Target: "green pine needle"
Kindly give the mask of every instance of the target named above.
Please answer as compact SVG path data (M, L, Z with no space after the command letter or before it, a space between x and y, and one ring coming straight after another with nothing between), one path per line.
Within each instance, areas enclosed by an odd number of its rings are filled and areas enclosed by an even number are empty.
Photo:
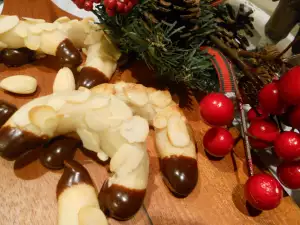
M198 23L201 28L197 34L187 40L184 45L177 40L172 40L176 35L181 32L184 27L178 27L176 23L169 23L162 21L156 24L146 22L143 17L142 13L153 7L154 1L149 0L135 7L133 11L128 15L118 15L114 17L108 17L105 12L104 5L97 6L95 13L99 19L100 23L104 24L110 36L118 45L122 52L127 53L134 52L140 59L144 60L148 67L154 70L159 78L166 78L172 82L176 82L186 85L190 90L213 91L217 90L219 86L217 76L208 55L204 54L200 49L201 44L205 42L207 35L213 32L212 14L204 7L202 11L202 16L199 20Z

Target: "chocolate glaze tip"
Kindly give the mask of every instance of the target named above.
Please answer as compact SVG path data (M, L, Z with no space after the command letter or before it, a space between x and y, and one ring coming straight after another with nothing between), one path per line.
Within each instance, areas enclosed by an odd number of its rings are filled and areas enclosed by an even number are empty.
M3 100L0 100L0 127L4 125L11 116L17 111L17 107L16 106L9 103Z
M8 160L14 160L16 159L23 154L42 145L46 142L48 138L46 137L40 137L35 135L35 134L25 131L23 131L15 127L13 127L5 126L0 129L0 155Z
M64 161L73 159L75 153L77 148L80 145L81 141L74 138L60 136L60 137L52 139L50 142L45 145L41 151L40 157L39 157L41 162L43 166L49 169L57 170L65 168L64 167Z
M100 207L103 212L109 216L114 218L118 220L127 220L134 216L138 210L139 210L143 203L144 198L147 190L142 190L130 189L120 185L113 184L108 188L108 179L103 185L100 192L98 196Z
M57 199L61 193L67 188L71 187L74 185L80 184L82 183L94 186L91 178L88 172L79 162L72 160L66 160L65 162L64 160L65 168L63 174L58 183L56 192L57 194Z
M170 157L166 157L160 160L160 165L164 180L164 181L169 188L176 196L181 197L185 197L189 195L195 187L197 183L198 179L198 172L197 163L196 159L190 157L180 156L172 156Z
M95 68L91 67L86 67L82 68L76 80L76 88L77 90L80 86L85 87L89 89L103 83L107 83L109 80L104 74Z
M4 63L7 67L15 67L24 65L29 63L35 60L36 57L35 52L27 48L20 48L18 49L5 49L0 52L0 62Z
M57 48L56 52L56 56L57 56L62 67L76 68L78 66L82 63L82 59L81 55L79 51L73 44L69 39L65 39L65 40L61 42Z

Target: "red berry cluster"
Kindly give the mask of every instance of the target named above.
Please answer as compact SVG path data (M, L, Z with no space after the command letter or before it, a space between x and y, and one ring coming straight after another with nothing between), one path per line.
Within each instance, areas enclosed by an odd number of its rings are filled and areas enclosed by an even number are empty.
M293 131L287 131L280 133L277 124L269 119L269 115L277 115L280 119L279 123L283 123L296 129L300 129L300 65L291 69L278 80L264 86L260 92L258 97L259 103L259 107L255 109L251 109L248 113L248 118L251 123L248 129L250 135L249 140L252 147L256 149L264 149L270 147L274 147L274 151L278 157L283 161L277 168L277 174L281 182L287 187L293 189L300 189L300 135ZM277 207L280 202L282 191L278 191L278 185L276 179L260 174L250 178L246 184L245 193L246 199L255 207L259 209L266 210ZM263 188L262 183L265 187L268 182L267 188ZM272 193L268 192L272 189Z
M93 9L94 2L95 3L99 3L102 1L100 0L72 0L77 6L79 9L83 9L87 11L92 11Z
M106 11L108 15L109 16L113 16L117 13L121 14L125 14L129 13L138 2L138 0L104 0L104 4Z
M234 106L231 100L224 95L220 93L212 93L203 98L203 99L200 103L200 109L201 115L204 120L211 125L217 127L212 127L205 135L203 139L203 144L206 151L211 155L217 157L223 157L229 153L232 149L234 144L234 140L230 132L226 129L220 126L231 125L234 117Z

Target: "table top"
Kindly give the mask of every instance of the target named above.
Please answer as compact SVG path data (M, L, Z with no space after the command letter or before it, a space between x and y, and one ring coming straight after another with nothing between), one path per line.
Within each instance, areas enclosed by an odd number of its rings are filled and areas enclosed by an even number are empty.
M177 225L258 224L291 225L300 223L300 210L289 197L285 197L279 207L273 210L263 212L258 215L247 209L243 193L243 186L247 180L247 174L242 141L235 147L234 153L218 161L209 160L204 152L202 144L202 136L209 127L202 122L198 111L197 102L194 98L192 109L185 109L185 113L193 128L198 147L198 155L199 181L194 191L187 198L179 199L174 197L163 183L159 168L158 158L152 136L148 137L148 150L150 158L150 171L148 188L144 204L135 217L128 221L119 222L109 218L109 224L138 225ZM0 184L0 200L2 204L0 212L0 224L7 225L55 225L57 220L57 209L55 192L57 183L63 171L50 171L42 167L39 161L28 162L26 156L15 162L10 162L0 158L0 176L2 180ZM53 80L58 69L58 65L52 56L34 63L18 68L10 68L0 65L0 79L10 75L23 74L34 76L38 80L39 90L32 96L22 97L0 92L0 99L4 99L20 106L27 102L34 97L45 95L51 93ZM17 15L44 19L51 22L58 17L68 14L59 9L49 0L34 1L30 0L5 0L3 14ZM108 175L105 168L95 163L78 151L75 158L87 168L99 190ZM121 79L127 81L139 81L141 75L145 77L151 73L143 63L135 62L130 68L115 75L114 79Z

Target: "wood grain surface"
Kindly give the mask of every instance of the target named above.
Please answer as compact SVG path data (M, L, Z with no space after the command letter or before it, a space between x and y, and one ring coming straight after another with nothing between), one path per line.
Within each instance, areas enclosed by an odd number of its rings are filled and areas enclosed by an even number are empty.
M243 186L247 179L247 174L243 152L243 147L240 141L232 154L218 161L208 159L203 150L202 141L202 136L209 127L201 121L196 100L192 99L192 110L185 109L186 114L193 128L198 147L199 182L192 194L183 200L173 197L164 184L161 177L157 155L151 134L148 139L148 149L150 157L150 168L149 183L146 198L143 206L134 218L125 222L119 222L109 218L110 225L124 224L123 225L215 225L221 224L236 225L246 224L287 225L300 224L300 210L293 202L290 197L285 197L277 209L260 213L260 214L247 209L243 195ZM0 158L0 174L1 178L0 187L0 200L1 204L0 217L0 225L55 225L57 218L57 210L55 192L57 183L63 171L50 171L42 167L38 160L32 162L28 161L28 155L14 162L10 162ZM0 91L0 98L7 100L19 106L29 101L33 98L51 93L53 81L58 68L55 58L49 57L33 64L11 69L0 64L0 78L18 74L24 74L33 76L38 79L39 89L33 96L16 96ZM58 8L49 0L5 0L3 14L15 15L46 19L48 21L54 21L57 17L68 14ZM107 177L107 173L105 168L95 163L78 151L75 158L88 169L98 189ZM150 73L142 63L135 63L126 70L114 76L114 80L121 79L127 81L140 81L141 75L146 78ZM37 154L37 151L29 154Z

